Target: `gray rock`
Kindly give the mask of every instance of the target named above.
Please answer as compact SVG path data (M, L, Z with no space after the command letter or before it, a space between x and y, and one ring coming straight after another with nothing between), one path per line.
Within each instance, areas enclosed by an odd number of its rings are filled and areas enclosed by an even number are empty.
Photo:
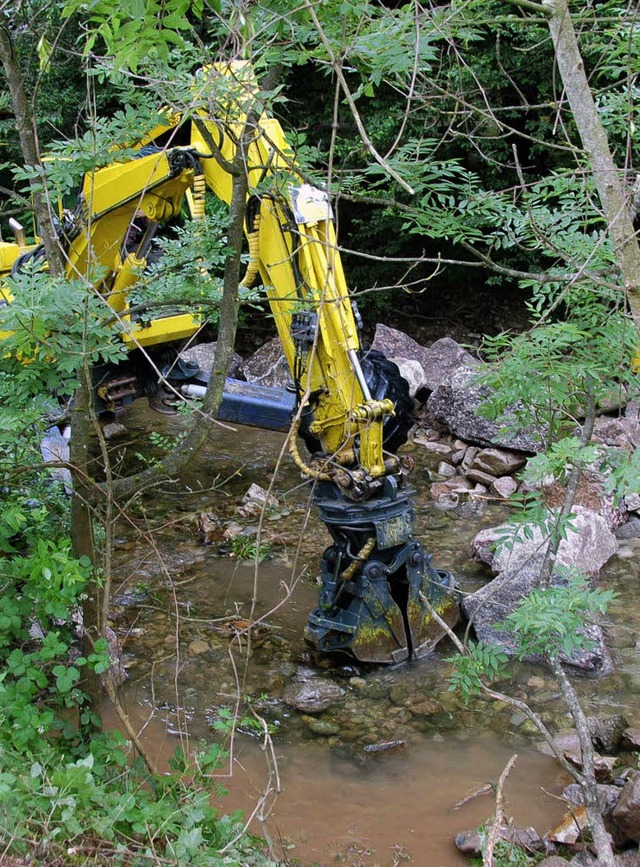
M620 798L621 790L618 786L612 785L597 784L597 792L598 806L601 813L607 830L612 836L616 845L622 845L627 838L617 827L612 817L612 813ZM562 795L570 804L583 806L584 802L584 794L581 786L574 783L564 788Z
M630 519L627 523L617 528L614 532L615 537L618 539L632 539L640 537L640 518L635 517Z
M432 454L444 457L449 457L452 455L453 451L451 444L434 440L428 439L419 431L414 435L413 442L423 448Z
M483 485L487 488L490 488L496 480L494 476L486 472L476 469L469 469L466 473L466 477L472 482Z
M378 322L371 348L381 352L388 358L393 358L396 364L398 358L415 360L422 364L427 349L402 331L390 327Z
M400 362L413 361L420 363L421 373L417 378L421 383L420 388L427 388L432 391L450 377L452 373L462 365L473 367L478 364L477 360L450 338L442 338L427 348L421 345L403 332L378 323L371 348L382 352L400 366Z
M112 422L105 424L102 430L104 437L108 440L116 437L121 436L127 432L127 428L121 422Z
M438 386L428 399L427 409L437 419L445 424L458 437L481 446L496 446L531 453L538 452L543 441L540 432L534 430L526 431L519 428L512 413L505 413L497 422L479 416L480 408L490 395L490 391L487 387L477 384L479 369L465 366L457 369L447 381Z
M432 391L447 381L460 368L472 369L478 367L480 363L472 355L453 340L446 337L434 342L426 351L422 362L428 386Z
M605 816L611 812L618 802L622 790L617 786L613 785L597 784L597 791L598 805L601 813ZM582 787L576 782L565 787L562 793L562 797L572 804L584 805L584 795Z
M470 469L477 469L497 477L509 475L515 472L526 464L526 457L521 454L517 454L513 452L494 448L481 449L476 455L471 464Z
M604 518L589 510L576 506L572 521L573 529L567 531L566 538L561 541L556 561L559 565L591 575L597 575L602 567L618 548L616 538L608 527ZM525 538L522 527L515 541L508 547L505 543L508 537L504 535L508 525L504 525L480 531L472 542L472 552L477 559L488 564L494 572L500 573L508 569L513 572L532 557L543 554L547 544L544 535L539 527L530 524L531 538Z
M640 494L625 494L624 499L626 507L630 512L640 512Z
M462 603L463 611L470 620L477 638L491 644L500 646L509 655L515 655L518 644L515 634L501 627L505 618L539 585L542 557L537 555L524 562L516 569L508 569L478 591L463 598ZM602 628L594 623L588 623L583 628L584 633L593 643L592 648L576 651L569 659L562 657L566 663L587 673L600 675L611 673L613 666L611 657L606 647ZM552 584L561 583L557 577L553 575Z
M293 381L279 339L274 338L262 346L248 359L244 363L244 372L248 382L268 386L286 387Z
M47 431L47 435L40 440L40 451L45 462L58 463L68 463L70 459L69 439L62 434L57 427L52 427ZM69 496L72 492L72 478L70 470L66 467L59 466L50 468L49 475L54 479L63 484L65 491Z
M462 459L461 464L461 469L465 472L470 468L479 450L477 447L474 446L467 448L467 449Z
M636 418L613 418L602 415L595 420L592 438L594 442L602 443L606 445L621 448L628 452L632 452L640 443L640 421Z
M626 751L632 751L634 752L640 750L640 728L630 727L623 731L620 747L621 750Z
M617 753L621 745L623 734L628 727L628 722L624 715L619 713L614 715L604 715L588 718L589 730L594 747L600 751L612 755Z
M522 827L502 826L498 831L498 839L518 845L531 852L543 852L547 850L545 842L533 827ZM486 832L480 832L476 830L467 830L456 835L454 842L460 852L468 857L482 856L482 849L486 839Z
M566 865L569 865L569 862L563 858L557 855L553 855L538 862L537 867L566 867Z
M461 853L467 857L478 857L482 855L482 851L485 840L485 834L480 832L476 829L462 831L456 835L454 839L455 846Z
M320 713L344 697L346 691L331 681L315 677L305 681L291 684L285 691L283 698L286 704L308 714Z
M612 813L612 817L616 825L626 837L636 842L640 842L640 773L636 771L623 788L618 802Z
M507 499L513 495L518 489L518 484L514 479L509 476L506 476L495 479L490 488L497 494L504 499Z
M445 462L441 462L438 466L437 470L438 474L444 477L452 477L456 475L457 471L455 467L451 464Z
M570 863L571 867L599 867L599 863L597 857L585 849L574 856L569 863Z
M640 867L640 854L637 847L633 849L618 853L615 856L616 867Z
M450 479L432 484L430 490L430 495L433 500L438 500L442 497L452 494L458 494L468 495L472 485L464 478L460 476L455 476Z
M419 391L426 387L426 380L423 368L419 361L400 357L392 357L388 359L396 364L402 377L407 381L409 388L409 394L413 399Z
M213 341L208 343L203 343L192 346L180 353L180 357L187 361L197 363L203 373L210 374L213 366L217 341ZM234 352L229 367L228 376L237 379L244 379L244 374L243 370L244 362L240 355Z

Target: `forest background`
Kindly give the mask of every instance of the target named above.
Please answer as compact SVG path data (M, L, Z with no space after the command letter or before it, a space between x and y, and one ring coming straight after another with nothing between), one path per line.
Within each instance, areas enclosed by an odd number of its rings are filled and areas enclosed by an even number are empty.
M158 852L168 858L242 864L270 857L241 833L243 824L216 816L209 805L210 769L221 759L217 748L206 747L196 766L179 757L172 778L154 777L154 767L128 766L118 737L99 733L100 675L109 666L105 634L112 526L123 497L151 479L112 480L105 456L106 491L96 497L86 455L92 420L87 372L97 360L116 357L119 350L101 317L100 298L62 277L51 204L74 193L83 173L118 157L113 150L145 134L164 105L188 114L193 71L219 59L250 59L264 85L260 102L283 121L300 165L313 182L327 186L334 200L348 277L369 328L377 321L424 321L427 339L450 334L475 345L488 333L488 352L512 360L500 399L510 403L534 364L545 374L539 381L553 418L564 417L579 398L598 397L612 382L634 384L631 361L637 346L639 253L634 227L638 204L636 104L640 58L636 4L616 2L553 2L456 2L446 5L364 2L234 3L181 0L136 0L126 7L104 0L71 3L4 2L0 6L0 50L7 86L1 98L3 220L35 210L49 257L50 273L26 276L4 320L17 350L35 359L27 367L5 356L0 370L2 514L2 713L3 763L0 785L7 847L37 852L50 846L60 858L69 839L125 855ZM71 508L47 486L38 449L44 406L53 387L75 398L72 464L76 485ZM219 267L219 294L209 304L232 339L240 300L228 295L241 258L232 234L243 214L212 215L207 254ZM80 600L85 616L84 654L70 663L68 649L77 642L70 614ZM172 255L194 258L194 240L186 231ZM201 286L176 279L170 290L198 299ZM34 610L46 637L36 648L28 635ZM264 314L242 312L248 330L264 329ZM562 455L579 463L585 444L576 439ZM184 455L167 459L159 470L175 475ZM145 300L166 303L151 286ZM552 377L545 367L551 353L557 365ZM216 407L215 382L207 412ZM151 773L154 786L139 786Z

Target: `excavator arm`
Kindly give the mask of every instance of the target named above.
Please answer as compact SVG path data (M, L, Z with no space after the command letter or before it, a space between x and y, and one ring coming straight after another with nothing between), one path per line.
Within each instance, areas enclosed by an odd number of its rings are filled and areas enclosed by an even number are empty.
M200 322L189 313L175 314L142 324L129 315L129 295L145 265L150 240L159 226L178 215L186 198L195 220L204 215L206 188L229 205L233 191L233 171L244 170L248 185L245 226L250 259L243 285L262 281L295 386L295 401L283 396L284 418L294 417L289 450L302 473L314 482L315 503L334 540L322 559L322 584L319 606L310 614L304 637L319 651L346 651L366 662L391 663L429 652L444 632L433 611L451 625L458 618L450 573L435 569L413 533L414 509L407 477L413 465L395 452L406 436L408 392L395 366L379 354L362 352L353 304L347 288L327 193L304 182L279 122L258 109L260 92L249 63L232 63L203 70L194 81L195 114L189 119L171 115L139 143L139 155L86 174L75 212L67 217L61 233L67 257L67 274L86 278L103 296L120 319L123 340L132 350L125 375L100 376L97 391L106 408L150 389L140 386L134 346L165 348L196 333ZM238 415L238 405L255 399L255 386L244 392L240 383L230 384L220 414L247 421L247 413ZM192 394L197 373L174 362L169 366L171 385ZM126 249L125 238L136 215L144 215L148 227L137 250ZM174 146L172 141L190 125L188 145ZM259 398L248 415L255 424L262 424ZM313 456L304 458L297 444L297 433L304 438Z

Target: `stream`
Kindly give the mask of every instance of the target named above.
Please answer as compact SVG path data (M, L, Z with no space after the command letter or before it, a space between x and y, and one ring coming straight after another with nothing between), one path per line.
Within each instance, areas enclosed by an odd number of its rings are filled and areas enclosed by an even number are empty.
M142 731L147 747L162 767L176 748L194 749L200 739L219 739L229 753L219 779L228 793L220 801L220 810L255 813L250 829L267 837L281 856L304 866L338 864L367 867L412 863L426 867L455 867L469 863L452 844L455 834L483 823L494 810L494 791L478 795L457 809L456 804L498 777L512 754L519 754L506 786L506 812L517 824L532 825L543 834L565 813L558 795L569 780L554 761L536 751L537 734L528 720L509 706L477 699L467 707L448 687L450 644L444 640L431 657L395 667L377 668L346 659L313 658L302 639L303 624L317 597L316 571L330 536L309 507L309 489L286 454L275 471L285 436L251 428L220 426L178 488L167 484L136 499L116 528L112 620L123 647L129 677L123 689L129 714ZM638 544L627 539L602 573L602 581L619 594L610 609L607 631L616 662L615 674L596 680L578 678L576 682L589 714L623 712L631 725L640 725L640 665L635 641L640 625ZM471 592L492 577L484 566L469 559L470 541L480 529L502 522L509 508L473 500L447 511L438 510L429 499L426 450L407 445L415 459L416 534L439 567L452 570L462 591ZM151 430L172 438L186 425L183 416L159 416L139 401L123 418L128 433L110 442L113 457L127 469L155 450L146 440ZM509 683L499 687L531 703L554 732L572 725L553 682L541 668L513 663ZM241 514L242 497L252 483L267 487L279 501L262 523L259 543L267 557L258 565L242 558L248 552L223 537L229 521L258 529L259 516ZM344 690L343 697L322 713L304 714L288 706L281 697L293 680L327 678ZM248 647L245 625L259 620ZM228 723L240 707L238 726ZM264 726L270 731L265 749Z

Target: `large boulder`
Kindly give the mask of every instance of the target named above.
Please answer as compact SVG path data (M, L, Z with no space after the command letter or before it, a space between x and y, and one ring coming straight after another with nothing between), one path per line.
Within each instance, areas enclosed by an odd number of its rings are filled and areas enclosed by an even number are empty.
M571 522L573 529L567 529L566 538L560 542L555 564L593 576L597 575L604 564L617 552L618 542L602 516L576 505ZM480 531L472 541L472 548L475 558L489 565L496 574L507 570L514 572L534 557L541 556L547 544L542 530L536 525L522 525L515 540L508 535L509 525L505 524Z
M463 598L462 607L465 614L469 619L478 639L484 642L501 647L510 656L515 655L518 647L517 636L504 628L504 621L532 591L540 586L540 571L543 558L540 553L523 560L517 568L508 569L479 590ZM583 633L592 643L590 648L574 652L569 658L561 657L568 664L590 674L609 674L613 668L611 657L605 645L603 630L598 624L591 622L582 627ZM555 574L552 578L552 584L557 585L563 582Z
M625 523L627 519L627 507L616 494L606 473L602 471L598 465L594 464L584 469L579 480L574 496L574 507L582 507L598 514L604 519L608 527L613 530ZM552 510L561 508L564 502L566 494L566 486L551 478L543 480L542 485L525 484L526 490L540 490L543 499L547 507Z
M261 385L274 387L286 387L293 382L279 338L273 338L262 346L249 358L245 360L244 367L245 376L248 382Z
M376 331L371 348L380 351L388 358L398 364L402 372L404 361L417 361L421 367L421 386L432 391L445 381L462 365L471 368L478 366L479 362L468 352L450 338L441 338L428 347L423 346L403 332L380 323L376 327Z
M410 397L415 398L418 392L422 390L425 386L425 379L422 366L417 360L398 357L393 357L389 359L397 365L401 376L407 381Z
M596 442L623 449L627 452L631 452L640 445L640 422L637 417L626 417L616 418L605 416L600 416L595 421L592 439Z
M507 412L495 422L480 415L481 407L492 394L489 388L478 383L478 375L481 368L464 365L458 367L447 380L438 386L430 396L427 402L427 409L434 417L446 425L454 435L468 442L487 447L494 446L535 454L541 447L543 439L540 431L534 429L524 430L518 428L513 413Z
M523 467L526 462L526 458L522 454L495 448L488 448L478 451L475 455L470 466L471 470L477 469L496 477L510 475Z
M213 341L208 343L203 343L192 346L182 352L179 356L185 361L197 363L202 371L207 374L210 374L212 370L217 341ZM234 352L230 364L228 374L231 377L237 379L244 379L243 365L244 363L240 355Z
M472 370L479 366L480 362L453 340L445 337L434 342L426 351L422 362L427 382L428 388L433 391L450 379L453 374L461 368Z

